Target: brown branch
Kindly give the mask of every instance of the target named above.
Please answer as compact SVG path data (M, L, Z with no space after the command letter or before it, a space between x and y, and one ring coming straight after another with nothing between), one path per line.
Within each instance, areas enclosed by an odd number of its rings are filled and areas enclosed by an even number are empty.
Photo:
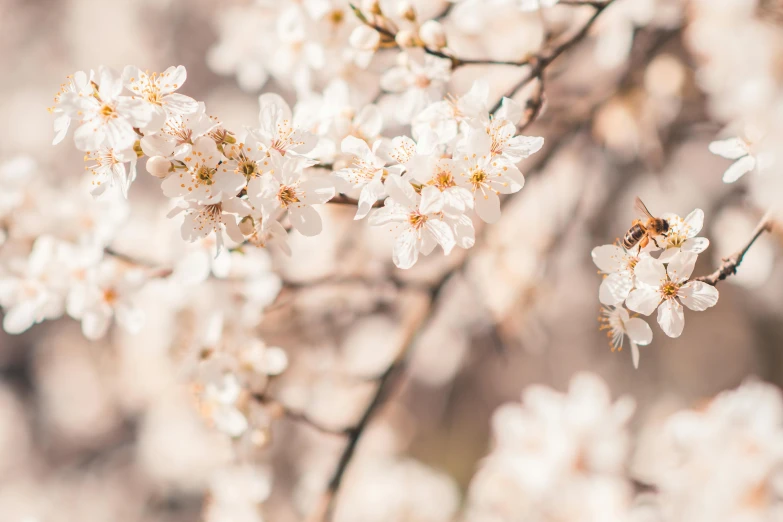
M343 194L338 194L330 200L325 203L328 204L334 204L347 205L358 206L358 200L350 197ZM375 202L372 206L374 208L379 208L383 206L385 201L380 200Z
M529 60L530 68L527 72L504 96L506 98L511 98L522 88L535 78L542 76L544 71L552 62L586 36L589 30L601 14L614 0L607 0L606 2L593 5L595 12L579 31L561 43L550 50L536 55ZM502 106L502 97L489 112L494 113Z
M437 310L437 304L444 288L464 267L469 259L469 255L464 255L461 261L447 272L437 281L429 287L426 309L419 320L409 328L404 342L393 361L378 378L378 385L375 393L368 404L355 428L351 429L349 433L349 440L340 456L336 467L328 483L327 488L314 509L307 518L307 522L322 522L328 518L333 507L335 497L342 483L346 471L355 453L358 444L375 414L384 403L401 381L407 361L409 355L422 332L426 330L434 317Z
M556 5L581 7L579 6L589 6L595 8L601 8L606 6L609 2L605 1L577 0L560 0Z
M754 230L752 235L748 242L739 250L730 256L723 259L720 267L710 274L692 279L712 286L732 275L735 275L745 256L755 242L763 233L772 231L773 223L771 212L768 212L760 221Z

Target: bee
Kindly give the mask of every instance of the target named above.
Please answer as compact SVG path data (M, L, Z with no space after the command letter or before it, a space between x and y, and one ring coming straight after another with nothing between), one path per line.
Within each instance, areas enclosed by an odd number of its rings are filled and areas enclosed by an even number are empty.
M652 240L658 246L655 236L667 233L669 229L669 224L666 219L654 217L649 211L641 199L637 197L635 201L635 208L642 216L646 217L646 221L639 220L635 220L632 226L626 233L623 240L622 245L628 251L638 243L642 249Z

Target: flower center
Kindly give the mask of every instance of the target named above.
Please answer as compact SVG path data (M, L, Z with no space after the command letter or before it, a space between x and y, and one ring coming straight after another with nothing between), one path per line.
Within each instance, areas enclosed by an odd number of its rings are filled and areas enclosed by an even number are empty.
M456 185L452 173L446 170L439 168L434 178L431 183L442 191L448 188L452 187Z
M425 76L421 75L422 76L417 76L415 80L415 86L421 89L425 89L431 85L431 79Z
M428 218L427 216L420 213L420 212L416 211L409 215L409 221L412 227L416 230L420 229L424 225Z
M481 186L485 184L488 177L487 173L484 170L480 169L473 172L469 180L469 181L473 186L475 191L481 187Z
M280 201L283 208L286 208L292 204L300 201L297 195L295 187L291 186L281 186L278 193L278 198Z
M239 164L240 171L244 174L247 179L249 179L258 175L258 168L257 164L253 161L248 159L243 159Z
M111 118L116 117L116 113L113 107L107 104L106 104L102 106L100 110L100 114L105 118Z
M662 285L660 291L664 298L670 299L677 296L679 285L671 281L668 281Z
M212 178L216 171L216 169L212 169L206 166L202 166L197 169L196 175L197 181L202 183L206 185L213 185L213 180Z
M115 303L118 297L118 294L115 289L111 288L103 290L103 299L107 304L112 305Z

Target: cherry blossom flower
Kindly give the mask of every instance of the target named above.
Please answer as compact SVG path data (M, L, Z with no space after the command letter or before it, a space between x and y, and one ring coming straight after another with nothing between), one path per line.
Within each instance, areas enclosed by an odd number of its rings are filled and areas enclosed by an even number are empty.
M703 311L717 304L719 293L715 287L698 281L688 281L696 263L697 255L691 252L679 252L670 258L667 265L651 256L641 259L636 266L634 271L637 281L636 288L631 292L626 301L626 306L631 310L648 316L658 308L657 320L664 332L671 337L680 337L684 327L684 315L681 303L695 311Z
M365 141L352 136L347 136L341 143L342 153L354 155L352 166L334 172L334 175L350 184L353 189L362 189L359 196L358 207L354 219L362 219L369 213L376 201L384 197L386 193L383 181L389 175L401 175L402 167L398 165L386 168L386 160L378 156L379 150L384 143L380 140L375 142L371 150Z
M206 202L214 200L219 201L225 197L235 196L247 182L243 173L233 170L217 168L223 157L212 138L205 136L196 139L192 148L183 160L186 168L178 169L164 180L161 185L164 194L168 197L183 197L187 200L192 201Z
M164 124L169 114L183 115L195 112L198 108L198 103L192 98L175 92L186 80L187 74L184 66L171 66L162 73L150 73L141 71L137 67L129 65L123 69L122 79L124 86L142 100L153 114L147 126L152 129L160 129Z
M206 385L203 396L202 409L218 430L232 437L238 437L246 431L249 425L246 417L237 407L237 402L241 396L243 389L239 381L235 375L228 373L218 382L211 382Z
M91 193L95 196L100 196L109 188L116 186L120 188L123 197L127 198L129 188L136 177L137 154L133 149L117 150L105 147L101 147L98 151L88 152L85 156L85 161L91 162L84 167L94 176L91 182L92 186Z
M506 403L494 411L491 424L494 443L492 452L483 460L469 487L466 520L476 522L486 520L508 521L519 520L519 513L526 520L618 520L630 503L631 490L624 474L630 444L628 424L635 407L633 398L626 396L613 401L608 387L596 374L579 373L571 379L566 394L540 385L530 386L523 391L521 403Z
M281 96L273 93L267 93L259 96L260 111L259 116L259 127L250 130L251 136L258 141L259 145L267 152L274 150L283 155L290 153L297 155L304 155L311 151L317 143L317 137L307 131L294 127L292 120L292 114L288 105Z
M449 60L416 52L422 50L414 49L400 55L402 64L385 72L381 79L381 86L384 90L394 93L401 93L399 104L396 110L397 117L400 123L409 123L415 115L424 110L428 104L439 100L443 95L443 91L450 76L451 64Z
M233 144L224 148L224 152L227 159L219 165L218 170L225 172L231 172L238 176L242 176L247 181L260 176L272 169L272 162L268 154L256 143L252 141L246 144L242 143Z
M261 210L263 220L272 219L278 211L286 211L294 228L305 236L318 235L322 229L322 221L320 215L312 206L325 203L335 196L335 189L333 183L325 178L313 177L306 180L302 178L302 169L311 162L301 157L283 156L274 151L271 156L273 168L269 173L253 179L248 183L247 190L249 202L257 209Z
M61 105L66 110L80 114L80 125L75 132L74 140L78 149L84 151L94 151L104 146L120 150L131 148L139 136L133 128L142 128L149 124L153 113L142 100L121 95L123 89L122 80L113 69L102 67L99 72L99 85L95 96L70 96L61 100Z
M631 317L626 309L622 307L604 307L599 318L601 325L600 330L607 330L607 336L609 337L612 351L618 351L622 350L624 339L627 335L630 343L634 368L638 368L639 360L639 351L638 346L647 346L652 340L653 335L650 327L643 319L636 317Z
M56 115L53 125L55 133L52 144L55 145L63 140L67 133L71 123L72 119L78 115L77 107L81 106L81 101L68 100L73 96L80 98L91 96L93 92L93 86L92 84L94 73L91 69L88 74L83 71L78 71L67 77L67 81L61 85L61 89L55 97L55 104L49 111ZM66 104L61 104L61 100L66 100Z
M539 151L543 146L545 138L520 135L515 135L518 123L522 119L524 111L519 102L503 97L500 109L486 124L486 130L491 139L491 151L493 155L501 155L515 164Z
M67 297L67 311L70 316L81 321L83 334L89 339L96 340L105 335L111 323L112 318L116 318L117 322L131 333L139 332L144 322L144 312L134 305L132 298L146 280L143 271L137 268L129 269L121 266L120 262L113 260L106 260L88 271L84 279L71 287Z
M390 196L384 201L384 207L375 211L369 218L370 225L380 226L392 223L397 225L398 233L393 252L393 261L396 266L403 269L411 268L418 261L419 252L427 256L439 244L447 256L457 243L453 229L442 218L441 214L443 201L437 188L429 187L424 188L421 195L417 194L409 183L397 177L388 177L386 184Z
M427 163L422 166L417 165L410 169L413 179L419 183L437 188L440 194L431 193L437 198L443 200L437 204L442 204L444 215L454 218L459 218L469 209L473 209L474 199L472 192L466 188L457 184L459 168L458 164L450 158L433 158L433 161Z
M167 217L173 217L185 211L185 217L181 227L181 231L183 239L190 242L207 237L210 233L215 233L216 245L216 256L221 252L224 241L223 233L227 234L229 238L237 243L243 242L244 238L237 223L237 215L248 215L253 209L243 200L232 197L206 203L201 203L190 201L182 202L169 213Z
M458 161L460 173L456 183L472 192L474 200L474 207L479 217L487 223L496 223L500 217L500 202L498 194L510 194L520 191L524 184L524 177L517 167L509 160L502 156L493 156L491 152L491 138L481 129L472 129L465 138L455 152L455 157Z
M355 63L362 68L367 68L369 65L375 52L380 45L381 37L379 32L365 24L361 24L353 29L349 38L349 43L357 52L354 57Z
M63 266L57 262L59 243L54 237L44 235L37 238L30 253L16 274L0 274L0 304L5 310L3 329L10 334L17 334L46 319L53 319L61 316L64 310L64 301L62 292L65 275L56 269Z
M471 120L475 120L486 117L488 109L489 85L485 80L479 79L474 82L469 92L460 97L449 96L444 100L431 103L422 111L414 116L411 124L414 138L426 131L434 132L438 142L444 144L449 143L456 138L460 130L460 126Z
M244 218L240 224L240 228L246 236L248 243L258 247L274 246L287 255L290 256L292 252L287 242L288 234L286 230L278 221L272 219L254 218L249 216ZM247 222L247 232L243 227Z
M149 157L160 156L167 158L184 156L199 137L208 135L220 126L220 122L206 114L206 108L203 102L199 102L196 109L193 113L183 115L177 114L170 115L163 126L158 131L145 135L140 141L140 145L144 153Z
M757 147L751 142L739 137L735 137L719 141L714 141L709 144L709 151L726 159L735 160L733 164L723 173L723 183L733 183L743 176L747 173L756 170L762 170L768 168L772 162L771 156L767 154L757 152Z
M667 262L672 256L681 251L699 254L705 251L709 245L709 239L702 237L696 237L703 227L704 217L704 212L700 209L696 209L688 214L684 219L674 214L665 214L661 216L667 220L669 225L669 229L663 237L656 238L657 242L664 250L658 258L662 262Z
M603 245L593 249L591 254L593 261L605 276L599 288L599 300L602 304L614 306L625 301L634 286L634 269L641 257L649 256L645 253L640 254L637 250L628 251L617 245Z
M205 522L264 522L258 506L268 498L272 490L272 479L271 474L268 470L247 464L238 464L221 469L214 473L210 480L210 499L205 508L204 518Z

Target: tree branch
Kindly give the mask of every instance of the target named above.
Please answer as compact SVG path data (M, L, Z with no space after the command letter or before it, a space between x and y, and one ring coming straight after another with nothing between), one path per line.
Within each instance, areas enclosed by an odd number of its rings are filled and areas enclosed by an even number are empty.
M723 261L719 268L709 275L694 278L693 281L699 281L714 286L731 275L735 275L745 256L758 238L765 232L772 232L773 220L771 215L771 211L768 211L755 228L751 237L747 243L741 249L730 256L721 260Z
M527 61L531 66L527 73L503 96L509 98L513 97L516 93L536 77L543 77L543 72L552 62L586 36L589 30L601 14L614 0L607 0L607 1L596 5L590 4L595 8L595 12L587 22L572 36L550 50L536 55ZM494 113L502 106L502 97L489 112Z

